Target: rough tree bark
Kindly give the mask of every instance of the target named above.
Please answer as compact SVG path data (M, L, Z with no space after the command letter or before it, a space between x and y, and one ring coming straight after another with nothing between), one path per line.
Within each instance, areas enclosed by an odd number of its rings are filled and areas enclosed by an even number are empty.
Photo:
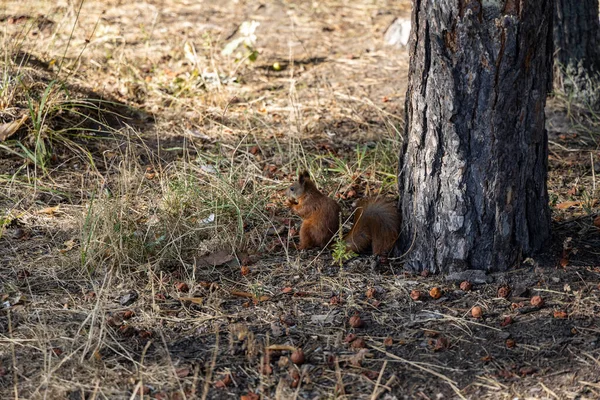
M600 80L600 36L599 5L598 0L555 0L556 5L554 25L555 63L554 73L555 88L561 89L579 101L597 108L600 108L600 92L599 88Z
M550 215L546 183L547 173L547 138L544 109L548 87L551 83L553 0L415 0L413 4L409 80L406 102L406 141L399 160L399 185L403 226L395 254L404 254L407 267L416 271L453 272L471 269L502 271L518 263L521 258L540 249L549 237Z

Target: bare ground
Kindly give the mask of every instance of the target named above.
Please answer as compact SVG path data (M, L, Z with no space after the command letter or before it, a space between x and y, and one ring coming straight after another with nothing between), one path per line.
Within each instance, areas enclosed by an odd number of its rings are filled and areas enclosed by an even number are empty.
M396 15L407 15L409 4L388 2L223 2L184 2L85 1L80 10L75 2L13 1L0 5L6 52L3 70L19 75L21 84L4 78L1 117L5 123L24 113L30 103L47 112L39 130L31 118L11 139L33 147L40 136L52 147L45 172L5 149L0 152L0 398L48 399L211 398L343 398L600 399L600 262L596 173L600 173L597 116L578 112L558 95L547 106L551 153L549 158L554 237L546 252L504 274L463 276L456 279L403 274L401 259L375 266L370 257L357 257L340 268L332 264L331 251L298 253L291 242L298 222L283 208L281 191L299 168L310 167L322 186L349 211L354 197L377 192L393 195L395 159L399 146L408 58L405 50L383 46L382 34ZM220 54L226 43L235 38L242 21L258 21L255 62L245 62ZM39 105L43 91L55 81L60 90L50 90L52 107ZM301 347L306 361L301 366L291 363L292 351ZM464 278L474 283L469 292L458 288ZM538 294L546 303L533 308L529 301ZM428 294L436 286L443 294L436 300ZM355 314L363 321L359 328L350 325ZM482 317L474 318L471 309L481 306Z

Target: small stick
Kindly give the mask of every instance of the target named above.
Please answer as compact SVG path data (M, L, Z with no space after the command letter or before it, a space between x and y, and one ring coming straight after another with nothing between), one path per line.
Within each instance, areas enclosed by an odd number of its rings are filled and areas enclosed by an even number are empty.
M387 360L385 360L383 364L377 379L373 392L371 396L371 400L376 400L376 399L378 396L378 389L384 372L387 365Z

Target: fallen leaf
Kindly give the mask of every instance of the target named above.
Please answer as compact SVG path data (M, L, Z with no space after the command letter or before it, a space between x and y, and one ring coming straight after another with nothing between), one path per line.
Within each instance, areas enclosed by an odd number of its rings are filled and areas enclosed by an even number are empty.
M19 120L12 121L7 123L0 124L0 142L4 141L17 132L17 131L28 118L28 114L24 114Z
M182 367L175 370L177 377L182 378L189 376L190 372L190 369L188 368Z
M269 296L263 295L259 297L255 297L253 294L246 292L236 290L232 290L231 293L232 295L251 299L255 302L261 302L269 300L270 298Z
M120 298L120 302L121 306L126 306L130 305L137 300L138 296L137 292L135 291L131 291Z
M233 259L233 256L229 251L222 250L211 253L199 260L211 266L219 266L225 264Z
M432 337L433 338L439 336L439 334L440 332L432 330L426 329L423 332L424 336L428 337Z
M568 316L566 312L561 310L555 310L553 314L554 318L559 319L566 319Z
M242 395L240 398L240 400L259 400L260 398L261 397L257 394L252 392L249 393L245 395Z
M218 388L223 388L229 385L232 381L231 375L230 374L226 374L223 378L215 383L215 387Z
M44 208L36 212L39 214L53 215L59 210L59 206L57 205L58 206Z
M354 349L363 349L367 347L365 340L361 338L356 338L355 340L350 343L350 347Z
M240 271L242 276L246 276L250 274L250 268L247 266L242 266Z
M360 349L355 355L351 356L348 360L353 366L360 367L363 360L370 354L368 349Z
M72 239L63 243L65 247L65 248L59 250L59 252L63 254L71 250L75 247L76 243L77 242L73 239Z
M201 224L208 224L214 222L215 218L215 214L213 213L212 212L209 216L201 220L200 221Z
M281 345L275 344L267 347L266 346L266 350L271 351L288 351L292 352L297 350L297 348L293 346L287 345Z
M192 65L197 65L198 61L196 50L193 43L188 41L187 40L184 44L184 54L185 56Z
M106 323L108 326L115 327L115 328L121 326L123 322L122 318L123 317L117 314L115 315L113 315L106 319Z
M362 372L362 375L366 377L371 380L375 380L377 379L379 375L379 371L370 370L366 370Z
M240 297L249 298L254 298L254 295L250 293L241 291L233 290L231 292L232 295Z
M142 330L140 331L139 332L139 336L144 339L148 339L148 338L152 337L152 332L147 330Z
M581 205L581 201L566 201L564 202L559 203L554 206L558 209L567 209L571 207L576 207Z
M256 155L258 153L260 153L260 148L258 146L254 146L250 148L249 151L251 154Z
M180 297L179 300L183 302L189 302L195 304L202 305L204 301L204 298L198 297Z
M293 289L290 287L286 287L282 289L281 292L285 294L291 293Z
M180 292L188 292L189 290L189 286L184 282L180 282L175 284L175 288Z
M566 201L564 202L558 203L556 206L557 209L567 209L573 207L580 207L586 204L582 201ZM596 199L595 199L591 201L591 205L592 207L596 205L597 201Z
M527 366L529 367L522 367L519 371L522 377L523 376L530 375L534 373L537 370L533 367Z
M357 334L349 333L344 340L345 343L349 343L355 340L357 336L355 335Z
M447 349L449 346L449 342L447 338L443 337L439 337L436 341L433 350L435 351L439 351L445 349Z

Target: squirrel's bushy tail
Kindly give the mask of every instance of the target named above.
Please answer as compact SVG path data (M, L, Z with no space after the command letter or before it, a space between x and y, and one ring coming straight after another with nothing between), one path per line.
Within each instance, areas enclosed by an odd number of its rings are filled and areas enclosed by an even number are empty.
M350 232L346 235L345 240L349 248L356 253L365 253L370 247L374 255L387 255L392 248L399 235L401 222L400 215L393 201L385 199L363 199L358 202L354 218L354 223Z

